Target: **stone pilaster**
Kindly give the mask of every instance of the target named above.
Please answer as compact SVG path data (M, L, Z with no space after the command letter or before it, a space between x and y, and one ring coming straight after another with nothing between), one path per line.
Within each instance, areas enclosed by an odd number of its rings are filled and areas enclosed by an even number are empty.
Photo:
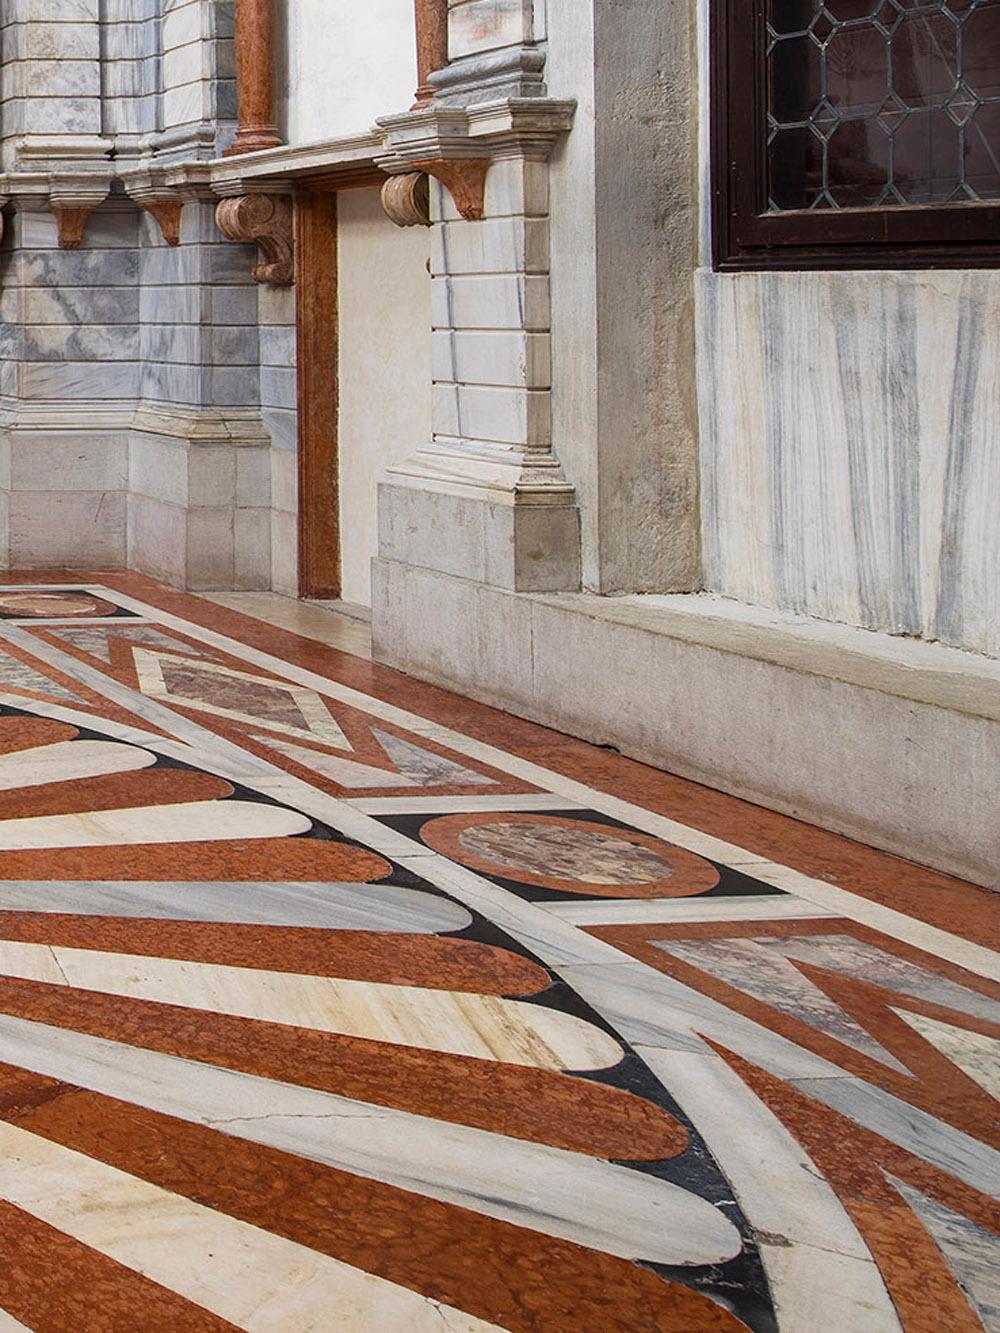
M579 525L574 493L553 453L550 424L548 155L572 121L572 104L535 101L420 113L380 121L388 139L383 168L398 172L422 168L438 178L431 185L434 371L433 438L407 462L390 470L380 490L380 557L519 591L573 589L579 584Z

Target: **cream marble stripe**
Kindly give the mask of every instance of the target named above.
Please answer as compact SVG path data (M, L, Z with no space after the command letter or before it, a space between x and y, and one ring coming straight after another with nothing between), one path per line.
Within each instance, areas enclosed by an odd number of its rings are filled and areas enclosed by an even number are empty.
M613 1038L586 1021L539 1005L475 994L261 970L0 940L0 974L201 1010L513 1064L557 1070L603 1069L618 1064L623 1050Z
M839 913L790 896L734 897L646 900L613 900L547 903L543 906L549 912L577 926L645 924L721 921L786 920L826 918L838 918Z
M518 795L472 796L419 796L348 798L345 803L357 810L370 815L424 814L472 812L514 812L535 811L558 812L582 809L574 802L559 799L547 792Z
M1000 980L1000 962L990 950L848 891L780 866L740 847L654 813L375 698L211 631L118 594L119 603L145 616L154 614L157 622L300 684L416 734L432 739L455 752L633 826L727 866L735 867L806 899L988 978Z
M392 885L366 884L174 882L71 882L0 881L0 910L149 919L204 921L337 930L431 934L464 930L473 922L469 910L447 899L423 891Z
M212 842L233 839L271 839L307 832L312 826L311 821L297 812L263 804L240 801L202 801L183 804L169 804L125 809L0 820L0 851L95 847L165 843Z
M868 1333L899 1333L901 1326L892 1301L865 1242L837 1196L799 1143L717 1054L700 1055L639 1048L647 1063L698 1129L726 1177L748 1221L762 1241L760 1249L782 1329L863 1329ZM822 1292L823 1314L821 1325L810 1321L817 1290ZM781 1244L768 1243L767 1237L781 1237Z
M651 1027L645 1019L638 1025L645 1041L650 1030L660 1044L696 1051L704 1049L697 1032L715 1035L780 1077L811 1077L813 1087L842 1079L844 1071L693 991L676 985L653 969L636 963L642 982L638 995L629 995L629 985L622 984L609 1011L607 984L623 966L619 952L542 910L397 834L387 838L377 822L329 797L311 800L312 812L348 834L378 847L504 928L575 985L625 1032L635 1020L626 1009L652 988L661 1006ZM156 622L281 673L418 733L431 735L452 748L499 769L552 789L661 836L683 827L430 723L171 616L157 615ZM805 881L815 891L802 897L830 894L838 900L825 905L985 975L995 974L995 962L986 950L818 881ZM917 1131L907 1123L907 1108L875 1090L869 1099L852 1099L859 1122L930 1161L952 1160L953 1131L925 1116ZM206 743L204 731L163 710L146 711L152 704L102 678L100 685L122 704L206 748L218 772L247 761L232 745ZM979 1180L981 1146L960 1135L959 1154L965 1179ZM689 830L693 851L723 850L728 845ZM729 863L756 867L770 865L732 846ZM81 715L57 705L34 706L34 712L71 720ZM318 798L305 783L290 783L283 788L287 800L306 793ZM163 743L149 747L191 759L185 745ZM104 730L128 739L145 734L109 726ZM275 781L265 765L250 766L260 780ZM61 656L53 664L65 669Z
M742 1240L733 1224L711 1204L677 1185L584 1155L186 1060L0 1014L0 1060L113 1097L417 1193L627 1259L674 1264L718 1263L740 1252Z
M0 755L0 790L9 790L58 782L67 782L140 770L155 764L156 756L148 751L110 741L77 740L53 743Z
M26 1330L26 1333L31 1333L27 1326L23 1324L12 1316L7 1310L0 1309L0 1333L17 1333L22 1330Z
M573 986L618 1031L631 1041L697 1052L705 1050L700 1033L714 1037L778 1077L808 1079L810 1094L835 1105L821 1093L825 1083L832 1093L844 1079L844 1070L639 962L623 962L620 952L559 918L397 834L381 839L382 827L367 816L284 775L262 762L250 768L262 788L282 799L301 801L318 817L371 845L378 840L398 861L510 933ZM943 1166L978 1187L987 1174L1000 1178L993 1151L928 1116L915 1117L910 1107L873 1088L866 1097L851 1096L849 1112L862 1124L925 1160ZM181 744L148 740L149 748L199 763L221 773L245 761L242 752L225 742L201 754ZM33 711L72 721L80 715L61 706L48 704ZM104 729L125 739L146 738L145 732L109 723ZM184 719L176 718L178 732L200 740L206 733ZM170 724L151 701L139 699L136 704L156 709L157 725ZM137 696L121 687L126 708Z
M5 1122L0 1122L0 1197L104 1255L252 1333L325 1333L333 1327L360 1333L375 1329L482 1330L496 1327L306 1247L199 1204Z

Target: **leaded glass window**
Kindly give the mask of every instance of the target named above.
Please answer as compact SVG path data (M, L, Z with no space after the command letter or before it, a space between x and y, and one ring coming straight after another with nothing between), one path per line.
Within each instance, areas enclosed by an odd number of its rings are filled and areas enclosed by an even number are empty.
M766 84L767 210L773 213L789 210L830 210L949 204L1000 199L1000 0L940 0L915 4L902 0L766 0Z

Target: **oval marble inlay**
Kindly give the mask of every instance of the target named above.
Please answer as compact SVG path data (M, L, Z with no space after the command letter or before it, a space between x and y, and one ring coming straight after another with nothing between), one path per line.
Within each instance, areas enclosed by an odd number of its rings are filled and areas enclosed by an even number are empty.
M84 593L26 591L0 594L0 617L35 619L70 617L104 617L114 615L118 608L111 603Z
M635 830L621 829L557 816L525 815L485 818L480 814L451 816L432 821L422 829L423 840L437 850L477 870L528 884L569 892L618 897L686 896L708 891L718 883L718 871L706 860Z

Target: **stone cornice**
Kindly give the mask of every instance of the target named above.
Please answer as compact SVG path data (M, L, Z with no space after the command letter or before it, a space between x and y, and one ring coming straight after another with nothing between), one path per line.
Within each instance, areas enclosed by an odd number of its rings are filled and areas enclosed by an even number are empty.
M576 107L575 101L540 98L526 98L476 104L466 107L431 107L415 112L383 118L376 122L384 137L382 150L375 159L381 169L392 174L412 171L428 160L459 161L463 159L493 159L515 156L544 160L549 157L559 139L571 129Z

